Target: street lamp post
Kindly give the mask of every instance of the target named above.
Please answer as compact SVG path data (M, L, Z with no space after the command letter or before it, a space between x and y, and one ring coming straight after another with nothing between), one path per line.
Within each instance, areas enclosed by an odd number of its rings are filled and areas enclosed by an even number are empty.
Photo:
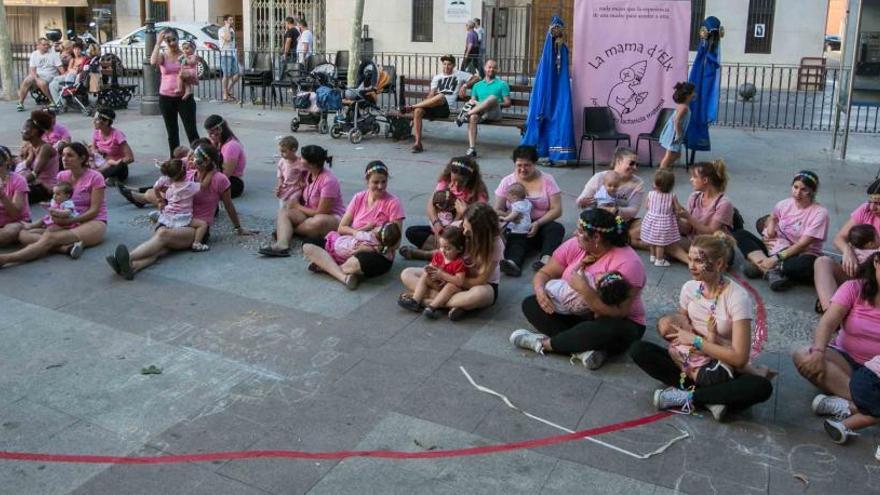
M141 115L156 115L160 114L158 100L158 74L156 69L150 62L150 56L156 44L157 40L155 25L155 21L153 17L153 4L152 0L146 0L145 4L146 8L145 53L145 58L143 62L143 75L144 79L143 94L141 100L140 111Z

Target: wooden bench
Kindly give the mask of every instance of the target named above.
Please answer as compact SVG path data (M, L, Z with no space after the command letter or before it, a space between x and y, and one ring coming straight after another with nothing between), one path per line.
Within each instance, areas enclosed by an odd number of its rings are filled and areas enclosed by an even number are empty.
M525 127L527 112L532 87L528 85L510 84L511 98L511 107L502 110L502 119L497 121L483 122L479 125L486 125L508 127L517 127L523 134ZM426 99L430 90L431 79L417 78L407 78L401 74L397 86L398 106L402 109L408 104L413 104ZM454 122L458 112L451 111L450 116L444 119L433 119L433 121L439 121ZM513 113L509 110L514 107L525 109L523 113ZM412 120L412 114L405 114L403 118ZM470 98L457 98L462 102L466 102Z

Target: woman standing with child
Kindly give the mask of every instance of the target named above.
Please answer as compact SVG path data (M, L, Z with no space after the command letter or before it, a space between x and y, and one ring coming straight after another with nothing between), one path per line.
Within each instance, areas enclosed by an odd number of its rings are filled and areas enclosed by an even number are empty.
M159 35L153 51L150 56L150 65L158 66L160 71L159 108L162 115L168 138L169 157L173 158L174 151L180 144L178 121L178 114L183 124L187 138L187 142L191 143L199 138L196 122L196 104L194 98L183 98L185 91L180 88L178 84L179 73L184 68L180 60L184 55L178 45L177 32L171 28L165 28ZM166 48L164 53L161 49L164 41Z
M367 187L352 198L336 230L330 232L324 237L306 240L303 246L303 253L310 263L309 270L315 272L325 272L352 290L358 287L361 277L371 278L387 273L391 269L395 251L400 242L404 217L404 209L399 199L387 191L389 172L386 164L377 160L367 164L364 173Z
M675 113L666 123L660 137L659 142L666 152L660 164L661 170L674 166L685 149L684 140L690 120L690 103L695 97L695 87L693 83L687 82L679 82L674 87L673 100L676 104Z
M520 221L528 220L527 231L510 232L506 239L505 255L501 265L502 272L511 276L520 276L525 259L530 252L539 251L539 258L532 266L536 271L546 264L555 249L561 245L565 234L565 228L556 220L562 216L561 191L553 176L537 169L538 154L534 146L520 145L512 153L515 171L503 178L495 191L495 210L504 219L515 213L524 217ZM513 208L514 202L508 196L511 187L515 184L522 188L524 195L517 200L530 203L528 212L515 212ZM520 211L526 205L520 203Z

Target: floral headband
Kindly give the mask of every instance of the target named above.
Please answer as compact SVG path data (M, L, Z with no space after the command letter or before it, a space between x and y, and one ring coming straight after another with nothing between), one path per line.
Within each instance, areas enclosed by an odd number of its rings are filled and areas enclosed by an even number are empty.
M584 231L589 232L593 231L603 233L609 233L616 230L618 234L623 233L624 229L624 220L619 216L615 216L615 226L609 227L599 227L592 224L581 219L577 220Z
M216 125L211 127L209 130L212 130L220 128L225 124L225 120L221 119Z
M801 171L795 175L794 180L799 180L803 182L812 189L816 189L818 183L818 179L817 175L811 172L807 171Z
M598 284L599 288L603 288L610 284L614 282L623 280L623 278L620 274L612 272L607 274L601 278Z
M112 124L114 120L111 117L104 113L98 112L96 112L94 117L97 119L102 119L107 121L111 123Z
M472 174L473 172L473 168L467 164L461 161L456 160L451 162L451 166L454 168L458 169L467 173L468 174Z
M880 194L869 194L868 197L869 202L876 203L880 203Z
M195 161L207 161L209 157L208 153L204 147L200 145L193 152Z
M366 169L365 173L365 177L369 177L373 173L380 173L387 176L388 174L388 167L380 162L373 165Z

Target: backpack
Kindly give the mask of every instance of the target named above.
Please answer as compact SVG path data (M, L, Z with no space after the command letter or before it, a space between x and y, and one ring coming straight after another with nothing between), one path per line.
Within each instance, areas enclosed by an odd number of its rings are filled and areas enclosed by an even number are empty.
M342 99L341 94L339 91L327 86L320 86L316 92L318 107L325 111L336 111L342 109Z
M305 110L311 108L311 93L307 92L303 92L296 95L294 99L294 108L299 109Z
M411 136L411 128L412 130L411 122L405 118L393 116L388 116L389 128L389 132L393 140L397 141L407 139Z

